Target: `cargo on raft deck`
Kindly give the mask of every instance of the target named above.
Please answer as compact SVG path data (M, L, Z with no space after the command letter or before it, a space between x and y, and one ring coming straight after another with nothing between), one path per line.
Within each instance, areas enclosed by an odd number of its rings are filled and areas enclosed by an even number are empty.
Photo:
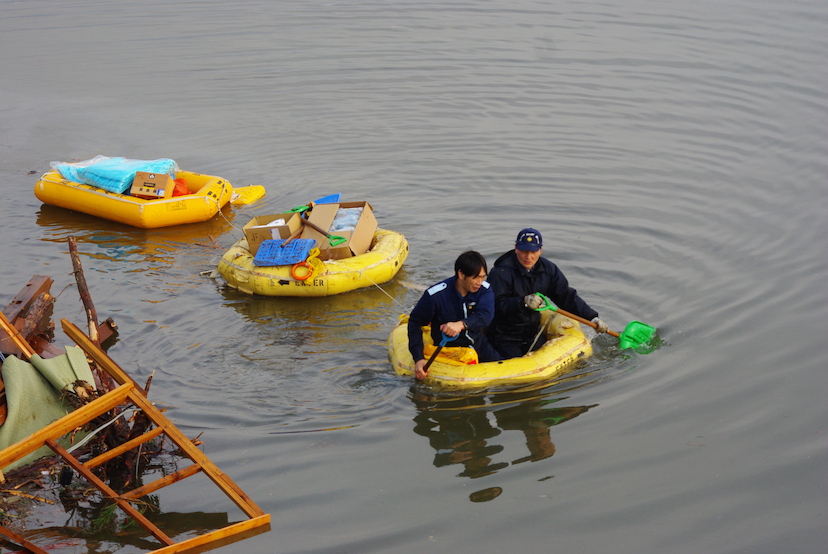
M35 196L43 203L83 213L140 228L150 229L205 221L216 215L232 198L234 191L232 185L223 178L186 171L177 171L176 178L184 180L191 194L160 199L145 199L113 192L92 185L66 180L59 171L54 170L44 174L34 187Z
M376 229L370 249L366 253L347 258L314 261L310 275L304 274L298 278L291 265L263 267L254 265L254 255L249 251L247 239L243 238L236 242L220 259L216 271L230 286L242 292L268 296L319 297L337 294L384 283L392 279L399 271L408 255L408 242L402 234L384 229Z

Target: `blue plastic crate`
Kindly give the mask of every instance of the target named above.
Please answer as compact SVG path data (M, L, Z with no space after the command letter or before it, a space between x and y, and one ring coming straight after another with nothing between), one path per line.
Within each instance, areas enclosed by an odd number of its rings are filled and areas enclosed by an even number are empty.
M285 239L271 239L262 242L254 258L254 265L264 267L286 265L292 265L307 259L309 253L316 241L313 239L294 239L284 247L280 246L285 242Z

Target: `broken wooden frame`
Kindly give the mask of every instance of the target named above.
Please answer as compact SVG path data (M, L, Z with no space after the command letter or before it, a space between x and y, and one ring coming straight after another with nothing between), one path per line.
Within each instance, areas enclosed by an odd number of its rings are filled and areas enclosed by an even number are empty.
M100 491L103 496L109 498L164 545L152 554L194 553L202 552L225 545L268 531L270 527L270 515L264 512L188 438L147 399L145 391L96 344L77 327L66 319L61 319L62 329L100 368L113 378L119 386L40 430L36 433L0 452L0 468L5 467L45 445L49 447L77 472ZM176 543L129 503L200 472L210 478L250 519ZM92 473L91 469L154 438L164 433L194 464L172 474L120 495ZM156 427L142 435L83 463L56 442L58 438L89 422L112 409L129 404L142 411ZM0 532L12 541L37 554L43 551L19 537L1 526ZM20 347L24 355L32 350L22 343Z
M29 345L44 358L49 358L62 355L64 351L56 347L38 333L38 325L52 329L54 325L48 322L51 312L50 308L54 298L49 292L54 280L48 276L34 275L9 304L3 309L3 313L14 328L20 332L25 342ZM97 325L97 331L100 344L104 344L117 334L117 327L111 317ZM21 354L20 347L7 334L0 331L0 351L9 354Z

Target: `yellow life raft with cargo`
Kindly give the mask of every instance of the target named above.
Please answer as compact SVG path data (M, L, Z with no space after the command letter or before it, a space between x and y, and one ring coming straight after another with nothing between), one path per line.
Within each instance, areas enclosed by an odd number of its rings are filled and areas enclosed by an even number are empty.
M319 260L312 251L308 260L299 264L271 266L256 266L246 238L239 239L218 261L217 271L229 286L242 292L268 296L317 297L333 295L387 282L397 274L407 257L409 248L404 235L393 231L376 228L370 247L366 253L342 259Z
M557 313L543 312L541 324L545 330L547 341L541 348L524 356L496 362L462 363L464 356L455 352L469 349L445 347L430 366L425 383L444 388L472 388L481 389L496 386L526 385L551 380L568 372L579 361L591 356L592 348L579 323ZM414 362L408 348L408 315L403 315L389 336L388 343L389 358L396 372L401 375L414 375ZM429 327L423 327L423 337L427 352L434 351Z
M34 190L36 197L46 204L76 211L136 227L148 229L205 221L216 215L235 196L241 198L244 204L264 195L264 188L258 185L234 190L231 184L223 178L186 171L176 171L176 179L184 179L190 194L164 199L144 199L128 195L111 192L95 186L66 180L57 169L44 174L36 184Z

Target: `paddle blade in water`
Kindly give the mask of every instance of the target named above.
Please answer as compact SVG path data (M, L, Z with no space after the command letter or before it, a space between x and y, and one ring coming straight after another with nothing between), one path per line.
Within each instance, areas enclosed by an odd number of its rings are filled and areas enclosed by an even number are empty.
M630 348L637 349L649 343L655 334L655 328L637 321L630 321L620 336L619 348L624 349Z

